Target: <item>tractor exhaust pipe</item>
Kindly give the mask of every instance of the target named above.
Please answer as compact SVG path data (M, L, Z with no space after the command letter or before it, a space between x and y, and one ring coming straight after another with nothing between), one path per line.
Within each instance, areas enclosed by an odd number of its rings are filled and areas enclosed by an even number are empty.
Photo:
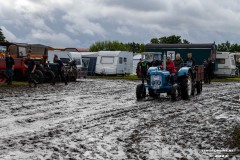
M163 59L163 70L166 70L166 54L164 52Z

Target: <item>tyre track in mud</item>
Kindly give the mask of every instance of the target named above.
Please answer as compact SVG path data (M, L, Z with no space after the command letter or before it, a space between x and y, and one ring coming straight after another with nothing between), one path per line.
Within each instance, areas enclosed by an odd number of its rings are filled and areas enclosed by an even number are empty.
M62 121L55 124L59 124L60 125L56 125L56 128L52 127L51 129L47 128L49 131L41 133L40 135L39 132L29 133L24 133L25 135L29 135L25 137L31 137L29 138L25 138L22 134L14 136L15 137L5 138L1 138L1 146L2 152L5 148L5 151L9 149L9 148L2 147L4 146L8 146L13 149L15 145L16 149L15 147L16 151L24 146L18 145L22 143L17 143L18 138L19 139L23 139L21 141L25 142L22 144L26 144L27 141L28 146L32 146L30 144L34 144L34 139L36 139L36 137L44 137L44 135L46 135L50 137L54 137L54 134L68 134L72 132L71 130L72 126L71 125L72 119L70 120ZM108 117L113 116L118 117L130 111L135 111L137 107L136 105L134 110L130 107L123 110L119 109L113 109L101 111L101 109L104 109L104 107L100 108L96 109L98 110L96 111L100 113L95 113L87 115L84 118L84 122L81 123L81 120L77 122L75 120L74 123L78 123L78 127L84 129L91 128L95 126L96 126L96 121L97 121L108 118ZM30 112L34 113L36 111L33 111L33 110L39 106L47 104L44 101L42 104L40 103L33 105L22 105L22 107L17 106L22 109L17 109L16 112L22 112L23 112L22 115L26 114L27 115L24 110L32 110L28 112ZM66 124L63 126L64 130L60 129L56 129L62 124ZM42 103L42 98L35 98L32 100L40 100ZM75 133L77 129L78 133L79 131L73 124L74 129ZM102 91L100 92L95 92L92 94L100 94L100 96ZM29 121L29 123L33 123L35 121ZM135 102L134 98L128 98L130 101L130 99L134 99ZM73 118L78 120L78 117ZM93 122L93 124L92 125L89 123ZM123 91L117 91L120 93ZM55 101L58 103L61 101ZM40 110L36 110L37 113ZM21 113L19 113L18 116L22 114ZM102 122L103 125L106 122ZM88 126L84 128L84 125ZM33 143L31 141L31 139L33 139ZM50 117L55 118L57 117L54 117L50 116ZM28 107L23 107L25 106L30 106ZM16 139L15 143L14 139ZM39 119L35 120L38 121ZM37 143L39 143L38 140Z
M164 117L155 119L148 118L143 124L139 124L125 140L130 142L126 144L127 151L130 153L127 155L129 159L148 159L152 156L160 158L170 158L203 159L213 158L215 154L203 153L200 150L210 150L211 148L218 149L226 149L229 145L231 129L237 124L236 119L239 114L240 103L233 103L228 99L224 99L224 102L228 102L222 112L217 112L220 108L204 108L210 104L212 105L208 107L216 105L222 108L223 102L222 97L230 97L233 95L239 94L239 85L228 88L220 89L226 93L219 92L219 89L210 93L203 92L203 94L196 97L192 97L191 101L184 101L184 106L174 111L166 108L158 115L164 115ZM235 115L228 119L216 118L222 114L230 114ZM150 117L159 117L157 114ZM174 107L174 105L170 105L169 108ZM147 144L151 145L151 150L150 148ZM234 156L238 157L236 152ZM150 129L154 132L149 132ZM160 134L155 131L160 131ZM183 119L180 117L184 115ZM162 146L158 144L165 144ZM157 144L154 147L153 144ZM158 149L152 149L155 147ZM209 110L205 112L204 110Z
M25 98L20 96L21 101L24 105L19 105L16 101L15 106L10 107L6 99L14 97L14 93L1 99L7 106L3 109L9 116L13 114L18 118L24 120L19 124L24 127L39 124L39 128L29 127L34 131L29 131L21 132L0 138L0 158L3 159L10 157L30 159L60 159L58 158L73 159L151 159L151 157L166 158L209 158L209 155L200 152L199 149L206 149L213 146L225 146L221 141L225 139L224 133L229 129L225 120L217 117L227 110L227 114L236 114L236 110L233 111L228 98L223 102L219 96L223 97L229 94L229 90L233 90L230 94L238 92L231 87L221 90L205 86L203 87L210 92L194 97L189 101L171 102L169 98L162 97L158 100L153 100L149 98L143 101L136 101L135 96L135 87L137 82L126 81L122 80L117 81L111 80L86 80L82 84L76 83L71 84L67 87L60 85L52 94L48 93L56 88L46 87L38 90L45 94L35 94L31 100L37 104L29 105ZM225 110L219 111L217 110L225 105ZM211 104L214 108L206 108ZM39 116L35 116L41 113L46 113ZM49 102L50 106L46 106Z

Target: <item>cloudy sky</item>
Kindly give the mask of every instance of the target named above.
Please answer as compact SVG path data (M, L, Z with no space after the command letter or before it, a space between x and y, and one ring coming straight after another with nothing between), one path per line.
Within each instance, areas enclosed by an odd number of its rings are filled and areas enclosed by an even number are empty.
M52 46L86 48L95 42L106 40L117 40L123 42L129 42L148 43L151 38L174 35L178 35L192 43L208 43L213 42L220 43L228 41L240 44L240 6L238 0L0 0L0 26L7 40L10 41L25 43L38 43Z

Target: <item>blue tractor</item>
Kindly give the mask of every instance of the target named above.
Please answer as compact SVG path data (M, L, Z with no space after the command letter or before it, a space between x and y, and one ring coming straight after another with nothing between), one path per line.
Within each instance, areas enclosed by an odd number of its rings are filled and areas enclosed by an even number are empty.
M191 98L189 97L195 95L195 93L200 94L202 90L202 83L204 79L204 68L203 66L199 66L189 67L185 65L184 67L181 67L175 75L171 75L169 71L167 70L166 69L166 57L164 54L164 66L162 70L159 66L157 67L150 67L147 72L147 83L144 83L144 80L142 80L142 83L137 85L136 91L136 95L137 99L141 99L146 97L147 93L146 90L148 90L148 95L152 97L156 97L160 96L161 93L166 93L169 95L171 95L171 99L174 101L178 99L178 97L180 97L184 100Z

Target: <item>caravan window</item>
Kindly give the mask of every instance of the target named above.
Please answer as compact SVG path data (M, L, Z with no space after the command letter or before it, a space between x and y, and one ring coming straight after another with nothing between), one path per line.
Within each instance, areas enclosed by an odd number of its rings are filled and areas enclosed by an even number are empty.
M7 51L7 47L5 46L0 46L0 52L6 52Z
M114 57L110 56L103 56L105 57L101 57L101 63L104 64L113 64L114 62Z
M119 57L119 64L122 64L123 60L122 57Z
M153 59L157 60L161 60L161 54L154 54L153 57Z
M124 58L124 62L127 62L127 58Z
M225 64L225 59L216 59L217 63L220 64Z
M81 60L79 59L75 59L74 57L74 59L76 63L76 65L81 65Z
M71 61L70 60L69 58L61 58L59 59L63 62L61 63L67 64Z
M153 55L152 54L149 54L145 55L145 60L148 61L152 61L153 59Z

